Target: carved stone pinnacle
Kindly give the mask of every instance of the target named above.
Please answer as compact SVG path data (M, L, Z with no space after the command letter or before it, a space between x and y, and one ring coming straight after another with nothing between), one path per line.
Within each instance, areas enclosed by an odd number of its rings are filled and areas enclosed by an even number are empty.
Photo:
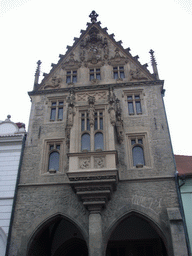
M97 18L99 15L93 10L89 16L91 19L92 24L93 23L97 22Z

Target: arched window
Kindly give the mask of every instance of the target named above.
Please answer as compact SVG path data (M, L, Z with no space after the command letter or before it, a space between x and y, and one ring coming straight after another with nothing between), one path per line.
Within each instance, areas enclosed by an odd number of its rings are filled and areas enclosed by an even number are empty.
M143 148L140 146L135 146L132 148L133 164L134 166L141 165L145 165L144 156Z
M103 150L104 149L103 140L103 134L101 132L97 132L94 137L94 144L95 150L99 149Z
M59 171L59 156L60 156L59 152L55 151L54 151L50 153L49 158L49 165L48 169L50 172L50 170L54 172Z
M81 150L86 150L90 151L90 135L88 133L84 133L81 138Z

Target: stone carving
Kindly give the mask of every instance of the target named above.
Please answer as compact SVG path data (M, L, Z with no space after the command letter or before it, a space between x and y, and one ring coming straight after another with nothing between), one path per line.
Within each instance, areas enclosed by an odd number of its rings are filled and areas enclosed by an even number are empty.
M66 139L66 143L68 147L69 150L70 142L70 131L72 126L73 126L75 111L74 112L75 98L75 94L73 90L70 90L69 95L67 99L68 105L67 115L67 119L65 133Z
M81 66L80 62L74 59L74 53L71 53L67 61L66 61L62 64L61 68L64 69L67 67L68 69L73 68L79 68Z
M89 96L93 96L95 99L95 101L101 100L105 100L107 99L107 95L106 91L99 91L97 92L92 92L78 93L77 96L77 101L88 101Z
M122 110L120 104L120 100L115 96L113 88L111 87L109 91L108 102L109 100L109 107L108 111L110 115L110 120L112 125L116 127L117 135L118 142L121 143L123 142L123 124L122 115L121 117Z
M115 105L115 101L116 95L115 97L114 91L112 87L110 87L108 98L109 102L109 106L110 104L108 111L110 115L110 120L112 125L114 126L116 122L116 118Z
M86 62L83 64L87 67L88 63L94 64L98 64L96 63L101 62L106 59L107 59L109 54L108 43L107 38L100 35L99 31L96 27L92 27L89 32L87 38L86 38L83 40L81 40L80 47L80 59L82 62ZM100 64L103 65L103 63Z
M89 109L88 111L89 115L89 120L90 126L93 126L94 124L94 120L95 106L94 107L95 101L95 97L94 96L90 96L88 97Z
M95 157L94 160L94 168L104 168L105 166L105 158L103 157Z
M44 86L44 89L51 88L59 88L61 84L62 79L56 76L53 76L51 80L51 84L48 84Z
M147 80L147 78L138 68L135 70L131 69L130 72L130 76L131 76L130 80Z
M128 58L123 57L125 56L120 55L119 51L120 51L117 47L115 50L115 54L113 58L112 56L108 62L109 65L126 65L124 64L128 63Z
M79 165L80 169L86 169L90 168L90 158L80 158L79 161Z
M116 121L117 119L116 123L117 137L119 143L122 143L123 141L123 124L122 115L121 117L122 110L120 106L120 100L118 99L116 99Z

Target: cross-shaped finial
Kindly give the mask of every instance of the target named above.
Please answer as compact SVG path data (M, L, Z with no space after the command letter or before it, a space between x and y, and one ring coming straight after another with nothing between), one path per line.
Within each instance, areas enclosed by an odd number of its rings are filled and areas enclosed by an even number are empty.
M91 18L91 22L94 23L97 21L97 17L100 16L93 10L89 16Z
M40 66L42 62L39 60L38 59L37 65L38 63L38 68Z

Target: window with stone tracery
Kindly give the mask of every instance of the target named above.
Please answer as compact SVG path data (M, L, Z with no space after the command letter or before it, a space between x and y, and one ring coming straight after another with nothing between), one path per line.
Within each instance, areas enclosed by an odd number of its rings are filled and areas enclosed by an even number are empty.
M99 110L96 110L94 114L94 119L90 121L90 117L88 111L85 111L80 113L81 121L81 151L95 151L104 150L104 143L103 136L104 138L103 131L104 122L103 117L103 111Z

